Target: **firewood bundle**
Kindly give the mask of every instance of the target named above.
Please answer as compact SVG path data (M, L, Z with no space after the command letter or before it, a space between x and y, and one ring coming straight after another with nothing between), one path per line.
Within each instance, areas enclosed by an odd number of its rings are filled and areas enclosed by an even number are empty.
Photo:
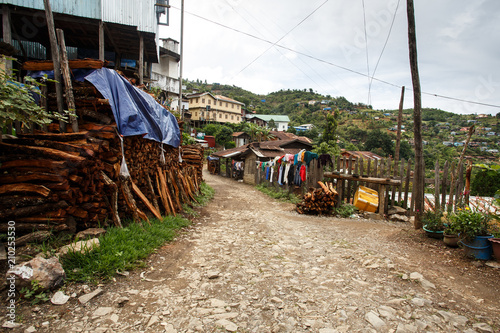
M315 214L326 215L331 214L334 207L336 203L337 197L337 192L334 188L332 183L324 183L319 181L320 188L312 189L304 195L302 202L296 205L297 212L300 214Z
M123 166L122 145L109 104L90 83L74 83L74 93L80 133L59 133L59 124L50 124L46 132L36 131L32 134L19 134L17 138L0 141L0 232L7 231L9 221L16 221L16 235L37 231L57 231L68 230L72 232L90 227L105 226L110 223L120 227L122 219L129 218L139 221L148 221L148 214L160 218L164 215L176 214L182 210L183 204L190 204L195 200L202 180L203 148L194 145L179 148L163 145L163 160L161 144L138 136L123 138L124 157L130 177L126 177L119 172ZM50 109L55 109L54 89L48 84L47 103ZM183 162L178 159L181 154Z

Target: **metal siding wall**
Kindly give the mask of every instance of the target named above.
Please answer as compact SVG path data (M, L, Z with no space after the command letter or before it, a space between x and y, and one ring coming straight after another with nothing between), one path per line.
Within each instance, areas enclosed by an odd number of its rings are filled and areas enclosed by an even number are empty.
M88 18L97 19L101 19L101 0L52 0L50 1L52 12L61 13L71 15ZM0 0L0 4L7 4L40 10L44 10L44 5L43 0Z
M133 26L136 26L139 31L154 33L156 34L158 30L155 11L155 0L102 0L102 21Z

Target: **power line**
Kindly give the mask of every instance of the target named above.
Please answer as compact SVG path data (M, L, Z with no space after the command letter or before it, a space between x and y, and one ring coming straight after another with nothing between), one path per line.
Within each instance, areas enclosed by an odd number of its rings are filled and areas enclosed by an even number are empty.
M267 49L252 61L237 73L231 77L231 80L238 75L255 62L262 56L275 46L289 34L305 21L324 5L330 0L325 0L324 2L308 15L285 34L278 40L274 43Z
M364 77L368 77L368 75L352 69L336 64L299 51L293 49L285 46L280 45L271 41L265 39L220 23L206 18L194 13L188 12L190 11L185 11L185 13L222 27L236 32L269 44L273 46L287 50L303 56L329 65ZM496 105L478 102L456 98L433 93L422 92L422 94L428 95L440 98L458 101L473 104L497 108L500 108L500 105ZM402 86L380 79L376 78L372 75L371 80L377 81L396 88L401 89ZM171 5L171 8L175 9L180 10L178 7Z
M391 34L392 30L398 10L400 4L400 0L398 0L397 6L396 7L388 34L382 50L380 55L378 59L370 80L369 87L369 95L370 95L373 78L378 68L379 63L387 45L389 38Z

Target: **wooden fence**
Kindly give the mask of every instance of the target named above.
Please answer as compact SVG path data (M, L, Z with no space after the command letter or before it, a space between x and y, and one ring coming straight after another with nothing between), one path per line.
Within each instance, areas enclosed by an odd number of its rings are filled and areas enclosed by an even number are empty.
M308 170L305 182L299 187L292 184L279 185L275 179L271 182L266 179L266 174L260 167L255 174L255 185L265 183L278 189L299 194L307 192L311 187L318 188L317 181L334 181L339 195L339 203L352 203L358 186L362 185L379 191L381 185L356 180L351 177L347 180L334 180L330 178L326 179L323 173L328 172L347 175L375 178L386 180L399 180L400 184L396 186L386 186L384 202L387 210L394 206L406 208L409 215L414 215L414 198L411 194L413 185L414 162L402 160L398 162L390 158L375 160L338 156L332 158L334 166L318 167L318 160L312 160ZM450 211L457 207L468 203L469 196L465 190L466 176L464 164L457 165L458 160L450 162L446 161L441 169L437 161L433 170L426 170L426 174L431 176L425 179L425 202L426 210L431 209L446 210ZM226 165L227 174L223 175L231 178L231 166L230 159Z

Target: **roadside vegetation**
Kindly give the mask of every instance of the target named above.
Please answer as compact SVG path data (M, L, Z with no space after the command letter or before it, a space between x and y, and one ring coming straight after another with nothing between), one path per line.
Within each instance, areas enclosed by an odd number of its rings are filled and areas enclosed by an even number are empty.
M68 281L96 283L109 280L118 273L123 272L139 267L144 267L146 258L164 244L175 239L181 229L188 226L192 223L188 218L179 216L166 216L162 220L152 219L149 224L145 222L141 225L132 221L126 221L123 228L110 227L104 235L99 237L100 247L86 253L80 253L70 252L60 258L67 275ZM196 197L197 203L185 214L189 217L195 217L194 210L207 204L214 195L214 190L205 183L202 183L200 195Z

